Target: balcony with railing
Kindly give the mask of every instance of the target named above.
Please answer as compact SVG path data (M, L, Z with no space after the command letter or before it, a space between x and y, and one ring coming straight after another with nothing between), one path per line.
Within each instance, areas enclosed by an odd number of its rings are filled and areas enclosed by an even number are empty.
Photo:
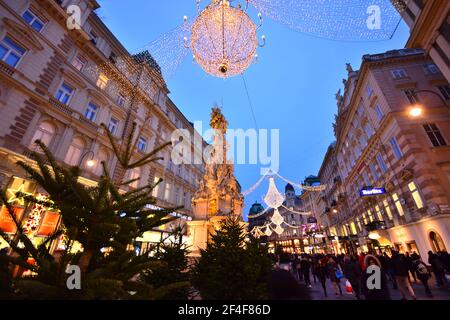
M8 76L12 76L14 73L15 72L15 68L14 68L3 61L0 60L0 71L8 75Z
M57 109L62 112L70 116L72 116L74 112L71 108L64 104L54 97L51 97L49 100L50 104Z

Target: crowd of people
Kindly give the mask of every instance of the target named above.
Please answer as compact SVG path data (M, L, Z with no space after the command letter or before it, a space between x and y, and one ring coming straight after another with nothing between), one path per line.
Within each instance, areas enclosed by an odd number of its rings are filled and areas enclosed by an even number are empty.
M402 254L393 250L389 255L385 253L378 255L363 253L356 256L349 255L315 254L289 255L285 254L276 256L277 267L291 272L298 281L304 283L306 287L311 288L312 282L321 284L324 296L328 297L327 283L331 282L335 296L341 296L348 286L357 299L376 300L391 300L391 290L399 290L403 300L416 300L417 296L411 284L420 282L424 286L427 296L434 297L430 285L430 281L433 277L438 288L450 290L450 283L448 279L450 272L450 255L446 252L434 253L430 251L425 262L416 252ZM379 267L381 277L378 282L371 277L374 273L373 268L367 270L372 266ZM368 283L374 281L375 288L370 288Z

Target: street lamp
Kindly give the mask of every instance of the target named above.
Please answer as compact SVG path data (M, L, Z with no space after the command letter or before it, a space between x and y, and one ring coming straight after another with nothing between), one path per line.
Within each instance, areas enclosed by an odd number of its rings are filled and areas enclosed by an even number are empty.
M409 111L409 115L413 118L417 118L421 116L422 116L423 112L423 108L419 105L415 105L411 107Z
M80 159L78 166L81 167L82 164L85 157L89 155L91 155L90 159L86 162L87 167L92 168L95 164L94 155L95 155L93 151L91 150L90 150L84 154L83 155Z

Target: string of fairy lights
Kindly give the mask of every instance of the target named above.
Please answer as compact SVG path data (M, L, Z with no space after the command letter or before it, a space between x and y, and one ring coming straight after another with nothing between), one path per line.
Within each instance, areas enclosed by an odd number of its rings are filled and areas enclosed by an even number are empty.
M279 211L281 208L290 214L294 214L304 216L311 216L312 212L306 212L298 211L293 207L286 206L285 202L285 198L278 190L275 184L275 178L279 178L285 181L290 181L275 172L269 171L264 175L252 186L243 193L248 195L256 190L266 178L269 180L269 188L263 199L267 206L266 208L259 213L248 215L248 219L256 219L271 213L270 219L266 219L265 223L261 226L254 226L250 232L254 237L270 236L274 233L281 235L287 228L296 229L301 229L302 234L306 234L307 229L316 230L316 219L311 220L309 224L295 225L289 223ZM312 186L296 183L287 182L311 192L318 192L325 189L327 185L320 185Z
M314 36L333 40L348 41L377 41L390 39L396 30L401 19L399 13L406 9L407 1L393 0L312 0L305 1L291 0L249 0L250 4L252 5L264 15L275 21L283 24L294 30Z

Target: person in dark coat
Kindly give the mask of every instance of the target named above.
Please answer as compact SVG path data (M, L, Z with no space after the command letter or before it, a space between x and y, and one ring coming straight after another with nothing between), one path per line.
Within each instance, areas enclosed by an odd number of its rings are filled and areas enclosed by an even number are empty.
M314 283L317 283L317 278L318 280L317 274L317 270L319 266L319 259L317 257L313 257L312 261L311 262L311 272L313 276Z
M402 296L402 300L407 300L408 295L412 297L413 300L417 300L415 293L413 289L409 280L409 267L405 255L394 252L392 259L392 263L394 271L397 284Z
M412 284L413 280L415 282L417 282L417 281L413 265L413 259L410 255L409 252L406 252L405 255L405 262L408 269L408 279ZM411 275L413 279L412 281L411 279Z
M310 269L311 265L307 257L303 257L300 262L300 268L303 275L303 277L305 281L305 285L310 288L311 287L310 274Z
M387 283L387 279L385 271L382 267L381 263L378 258L372 255L367 255L364 260L364 264L365 266L364 270L361 275L361 288L366 300L391 300L390 294ZM380 284L380 288L371 289L368 285L368 279L373 275L366 269L371 266L376 264L380 269L381 275Z
M328 260L327 265L327 272L331 282L332 282L335 292L336 295L342 295L342 289L340 283L341 278L340 280L336 275L339 269L338 265L332 257L331 256Z
M274 300L311 300L306 288L302 288L298 283L292 274L288 271L281 269L277 269L272 271L269 277L268 285L269 299Z
M436 282L438 287L445 287L446 280L445 275L445 268L439 256L438 256L431 251L429 251L428 254L429 257L428 260L429 265L431 265L432 272L435 274Z
M358 261L354 258L348 257L350 256L345 256L344 260L343 261L343 271L344 275L349 281L353 289L353 291L357 299L360 300L360 288L361 270Z
M317 271L317 277L319 280L322 286L325 298L326 297L328 297L326 285L326 280L328 276L328 273L326 265L326 258L319 260L318 263L316 273Z
M417 277L421 282L424 285L426 294L430 297L434 297L433 296L428 284L428 280L431 278L431 274L429 269L428 266L419 258L413 261L413 267L415 274L416 272Z

